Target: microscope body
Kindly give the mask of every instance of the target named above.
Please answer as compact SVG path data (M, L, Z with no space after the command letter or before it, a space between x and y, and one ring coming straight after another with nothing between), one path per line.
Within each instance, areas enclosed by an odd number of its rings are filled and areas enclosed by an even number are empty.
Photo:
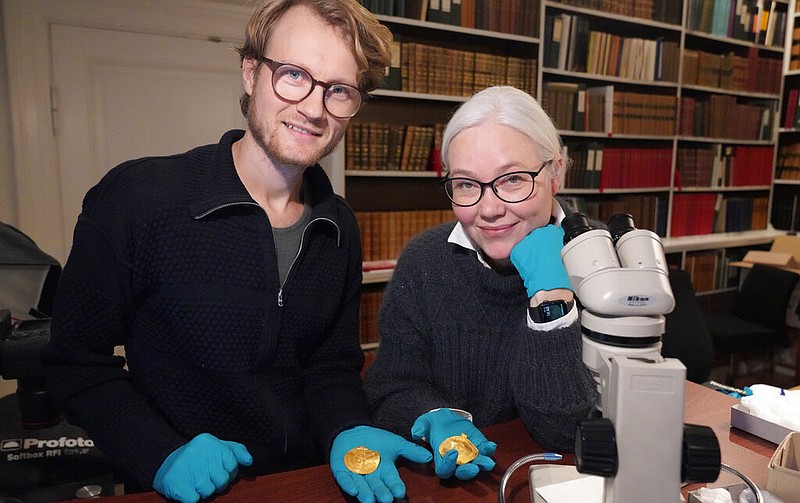
M589 229L587 220L581 215L583 222L576 228L565 218L565 243L562 256L574 293L582 305L583 361L595 377L599 393L598 412L602 413L602 423L581 425L576 440L576 463L580 472L604 475L604 503L676 503L680 499L684 429L683 420L685 367L678 359L664 359L660 352L665 326L664 315L672 311L674 304L663 248L657 235L649 231L635 229L629 214L623 224L623 232L615 232L610 221L609 230Z
M604 501L608 503L638 502L663 503L675 503L679 501L681 482L681 452L684 429L683 424L683 406L685 367L677 359L668 359L657 362L622 356L614 355L611 361L608 381L603 391L604 405L604 416L610 420L615 428L618 457L618 469L615 477L605 479L604 492Z

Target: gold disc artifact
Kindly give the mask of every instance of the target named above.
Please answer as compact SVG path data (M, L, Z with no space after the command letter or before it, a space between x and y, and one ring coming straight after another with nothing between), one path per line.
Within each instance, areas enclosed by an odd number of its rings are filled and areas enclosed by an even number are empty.
M456 461L457 465L462 465L470 462L477 457L478 451L476 447L469 439L466 433L463 433L459 436L451 436L442 441L439 446L439 452L442 457L448 452L455 449L458 453L458 456Z
M379 452L371 450L363 446L359 446L346 452L343 459L347 469L354 473L364 475L374 472L380 464L380 456Z

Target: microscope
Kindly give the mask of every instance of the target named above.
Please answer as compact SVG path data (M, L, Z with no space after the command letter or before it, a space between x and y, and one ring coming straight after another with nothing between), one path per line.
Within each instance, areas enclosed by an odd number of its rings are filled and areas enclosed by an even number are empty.
M678 359L661 357L661 339L665 331L665 317L675 306L662 244L659 237L649 230L636 229L630 214L616 214L608 223L608 229L592 228L586 215L578 213L567 216L561 223L565 234L561 256L574 294L581 306L582 360L593 375L599 393L594 412L578 425L575 440L575 468L562 465L531 467L529 474L532 502L541 501L536 492L536 468L543 468L543 480L563 482L590 475L603 477L602 502L607 503L678 503L682 483L716 482L721 469L731 473L745 482L759 503L765 502L762 493L747 476L722 462L718 439L710 427L683 423L686 368ZM546 452L524 456L512 463L501 478L497 500L505 503L505 489L512 473L525 463L562 460L561 454ZM568 470L547 471L555 467Z
M594 377L599 391L596 416L580 422L576 436L575 466L580 473L604 476L603 502L608 503L677 503L680 499L680 489L683 482L710 482L717 479L721 466L718 439L709 427L683 424L685 367L678 359L661 357L661 338L665 331L665 315L673 310L674 304L663 247L658 235L648 230L636 229L631 216L626 214L615 215L608 223L608 229L592 229L585 214L571 214L562 223L565 234L561 255L574 293L583 308L581 315L583 361Z

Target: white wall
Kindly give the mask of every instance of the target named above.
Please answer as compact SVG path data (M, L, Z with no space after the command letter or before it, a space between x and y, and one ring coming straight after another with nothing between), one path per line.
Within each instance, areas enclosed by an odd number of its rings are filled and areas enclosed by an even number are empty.
M6 52L2 9L0 9L0 221L16 226L18 225L17 205L14 190L15 182L13 170L12 138L10 121L8 85L8 68L5 56Z
M8 82L7 65L5 55L5 42L2 13L0 8L0 60L0 221L16 226L18 225L16 206L16 202L13 189L15 185L12 168L13 164L9 110ZM0 398L16 391L16 381L11 381L0 378Z

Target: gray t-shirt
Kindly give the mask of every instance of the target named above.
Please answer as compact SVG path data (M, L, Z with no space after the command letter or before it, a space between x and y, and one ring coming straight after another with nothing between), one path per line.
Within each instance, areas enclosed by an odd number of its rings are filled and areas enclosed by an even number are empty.
M303 232L310 220L311 212L311 207L305 203L302 215L296 223L288 227L282 228L272 227L277 256L280 284L283 285L291 265L299 250Z

